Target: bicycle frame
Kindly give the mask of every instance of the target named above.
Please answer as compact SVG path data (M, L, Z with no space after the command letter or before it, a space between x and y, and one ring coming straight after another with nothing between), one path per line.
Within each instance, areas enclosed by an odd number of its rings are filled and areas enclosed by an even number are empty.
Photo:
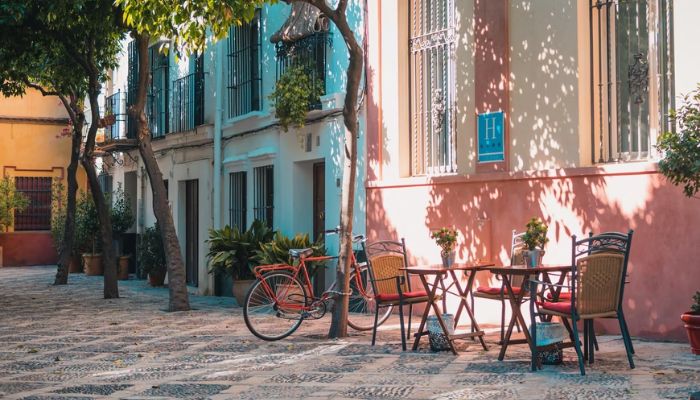
M324 292L319 299L317 298L313 289L306 265L307 262L324 261L338 258L338 256L317 256L313 257L300 257L298 266L286 264L276 264L262 265L254 268L253 272L256 278L261 281L264 291L282 308L303 312L312 310L312 306L315 301L326 301L330 296L328 291ZM311 297L313 301L308 304L289 303L285 301L288 297L289 286L279 297L263 278L265 274L276 271L284 271L291 272L294 278L303 281L304 289ZM351 263L356 272L355 277L357 286L362 295L366 296L365 288L360 278L360 268L353 253L351 253ZM301 272L303 279L298 278Z

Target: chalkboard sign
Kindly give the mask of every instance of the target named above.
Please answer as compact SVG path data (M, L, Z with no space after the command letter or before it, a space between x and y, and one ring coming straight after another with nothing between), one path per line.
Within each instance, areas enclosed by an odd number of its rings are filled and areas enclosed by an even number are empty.
M504 115L501 110L496 112L484 113L478 115L478 162L480 163L504 161Z

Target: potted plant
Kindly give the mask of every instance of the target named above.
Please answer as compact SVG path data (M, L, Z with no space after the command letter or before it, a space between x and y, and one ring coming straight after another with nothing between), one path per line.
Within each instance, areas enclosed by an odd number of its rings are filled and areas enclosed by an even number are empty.
M129 264L130 255L123 254L122 247L122 235L131 228L135 220L129 199L122 189L121 183L119 183L117 190L113 193L112 198L111 218L113 235L117 246L117 254L119 254L118 273L118 279L123 280L128 280Z
M455 259L455 249L458 233L455 229L444 227L431 233L431 238L435 240L438 245L441 249L441 255L443 266L447 268L451 267Z
M13 225L14 221L14 216L16 211L21 212L25 210L29 203L29 199L22 193L16 191L14 179L7 177L3 177L0 181L0 233L7 231L9 227ZM0 268L3 264L2 248L0 245Z
M96 208L93 201L92 196L81 190L76 207L76 242L82 254L86 275L103 275L102 256L100 250L101 241L97 240L99 233L99 222Z
M247 231L242 232L236 227L232 228L228 225L221 229L209 231L209 251L207 256L209 260L209 272L219 275L230 276L233 281L232 286L233 294L238 304L242 305L248 289L253 282L255 278L252 272L254 257L262 244L272 240L274 232L270 229L261 220L255 220Z
M312 78L308 72L306 67L301 65L291 67L282 74L275 84L274 90L269 97L275 110L275 115L285 133L290 125L300 128L304 126L306 115L311 105L319 102L320 96L324 94L324 85L320 80Z
M691 306L691 310L682 314L681 319L685 325L691 347L692 354L700 355L700 291L697 291L693 297L694 302Z
M536 267L540 265L544 254L544 245L548 242L548 238L546 237L548 228L541 219L534 217L526 224L526 230L523 236L523 241L525 248L524 255L526 263L529 267Z
M148 227L140 236L137 248L139 266L143 274L147 274L150 285L154 287L163 286L167 270L167 262L163 246L161 232L157 224L152 227Z

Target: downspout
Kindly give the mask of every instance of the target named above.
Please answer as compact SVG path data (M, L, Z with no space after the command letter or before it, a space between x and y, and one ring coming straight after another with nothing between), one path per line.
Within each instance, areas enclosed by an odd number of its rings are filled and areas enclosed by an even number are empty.
M215 99L214 140L213 168L214 172L213 177L213 225L214 229L220 229L222 226L221 210L222 204L221 194L222 166L222 125L223 103L222 99L223 87L223 40L219 40L216 44L215 48L216 54L216 74L214 91Z

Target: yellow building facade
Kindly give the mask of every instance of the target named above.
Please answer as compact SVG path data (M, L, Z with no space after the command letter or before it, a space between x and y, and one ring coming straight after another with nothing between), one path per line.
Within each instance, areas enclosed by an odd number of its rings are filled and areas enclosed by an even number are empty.
M50 235L51 205L51 184L60 181L67 188L67 167L70 161L71 130L67 113L58 97L44 97L39 92L31 90L22 97L0 97L0 172L3 177L8 176L14 178L17 189L25 193L30 199L30 205L24 213L16 215L14 226L6 233L0 233L0 245L2 249L0 265L8 266L54 264L57 257ZM79 188L86 188L86 176L81 167L78 171Z

